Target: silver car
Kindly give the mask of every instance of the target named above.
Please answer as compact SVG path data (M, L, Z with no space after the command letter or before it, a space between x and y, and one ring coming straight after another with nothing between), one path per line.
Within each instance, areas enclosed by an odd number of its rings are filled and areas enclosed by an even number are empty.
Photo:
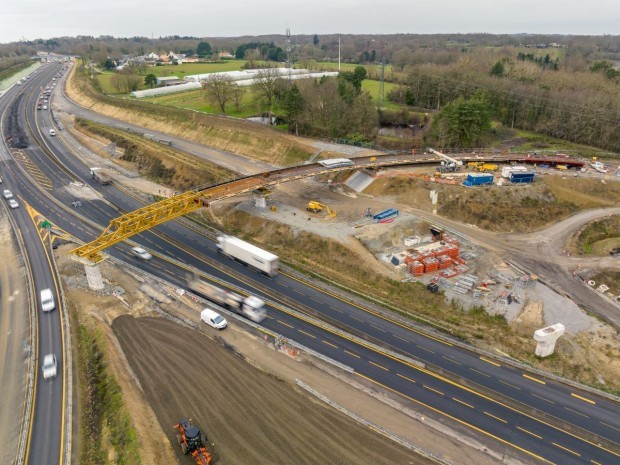
M42 368L43 374L44 379L52 378L57 376L57 362L56 358L54 354L45 355Z

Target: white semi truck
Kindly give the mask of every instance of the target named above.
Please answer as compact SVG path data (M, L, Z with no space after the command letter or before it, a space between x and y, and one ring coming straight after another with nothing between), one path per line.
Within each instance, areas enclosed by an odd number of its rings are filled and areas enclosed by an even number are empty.
M244 297L233 292L225 290L204 281L196 279L192 279L189 283L189 287L192 292L214 303L223 308L246 317L255 322L260 323L266 316L266 312L263 301L257 297L253 296Z
M267 251L234 237L228 236L219 236L217 246L219 252L230 257L246 264L251 267L256 269L270 276L275 276L279 267L279 257Z

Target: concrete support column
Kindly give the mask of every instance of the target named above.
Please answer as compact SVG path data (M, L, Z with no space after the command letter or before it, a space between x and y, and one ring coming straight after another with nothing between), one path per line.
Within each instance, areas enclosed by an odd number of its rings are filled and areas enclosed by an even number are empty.
M89 266L91 265L84 265L87 279L90 289L95 290L101 290L104 288L104 284L103 279L101 273L100 267L97 265Z
M556 342L565 331L564 324L558 323L551 326L537 330L534 334L534 338L538 343L535 352L536 355L540 357L546 357L552 355L554 352Z

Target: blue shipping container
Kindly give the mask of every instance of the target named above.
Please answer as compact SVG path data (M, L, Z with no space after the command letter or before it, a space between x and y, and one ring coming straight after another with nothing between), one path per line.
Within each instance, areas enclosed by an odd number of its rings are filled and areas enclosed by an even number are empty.
M489 185L493 184L494 179L493 175L484 173L470 173L467 177L463 184L463 185L468 186L485 185Z
M385 219L395 216L399 216L399 211L396 209L393 208L386 210L377 214L373 216L374 221L379 221Z
M515 172L510 174L510 181L513 183L532 183L534 179L536 173L532 172Z

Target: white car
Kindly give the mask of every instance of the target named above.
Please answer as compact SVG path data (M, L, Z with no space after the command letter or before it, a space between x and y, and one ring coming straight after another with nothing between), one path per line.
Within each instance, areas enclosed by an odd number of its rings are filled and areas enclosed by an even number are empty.
M48 106L46 105L44 105L43 108L43 110L48 110Z
M52 136L56 136L56 131L54 129L50 129L49 131L49 135ZM47 109L46 105L45 107L44 105L44 109Z
M8 205L11 207L9 208L15 209L19 207L19 206L18 202L14 199L12 199L12 198L8 200Z
M54 354L47 354L44 358L42 370L44 379L48 379L51 378L56 377L57 373L57 362L56 358Z
M13 195L11 191L6 189L3 191L3 195L5 199L9 199L13 198Z
M150 260L152 257L152 255L144 249L140 247L133 247L131 250L132 255L144 260Z

